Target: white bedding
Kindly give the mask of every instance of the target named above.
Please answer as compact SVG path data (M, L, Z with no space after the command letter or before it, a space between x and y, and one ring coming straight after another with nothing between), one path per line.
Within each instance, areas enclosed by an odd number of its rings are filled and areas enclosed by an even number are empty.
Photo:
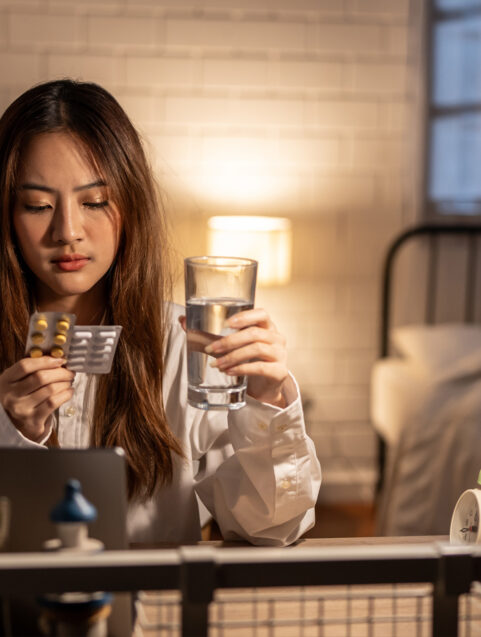
M414 403L422 399L424 392L424 380L416 367L408 359L391 357L377 361L372 369L371 382L371 422L377 431L390 446L397 443L405 422L409 421L413 408Z
M373 425L387 442L387 459L384 486L380 501L378 520L378 533L389 535L448 534L452 510L459 495L464 489L476 486L476 479L481 466L481 327L446 325L438 327L409 326L395 344L402 357L383 359L374 364L371 381L371 412Z

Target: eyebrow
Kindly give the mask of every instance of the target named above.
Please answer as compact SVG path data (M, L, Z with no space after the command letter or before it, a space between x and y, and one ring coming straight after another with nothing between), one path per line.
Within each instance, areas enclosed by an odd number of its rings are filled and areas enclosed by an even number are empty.
M32 183L28 182L28 183L23 184L18 188L21 190L36 190L49 193L55 193L55 189L49 187L44 185ZM75 187L73 190L75 192L86 190L96 187L105 187L106 185L105 181L101 180L96 180L96 181L83 185Z

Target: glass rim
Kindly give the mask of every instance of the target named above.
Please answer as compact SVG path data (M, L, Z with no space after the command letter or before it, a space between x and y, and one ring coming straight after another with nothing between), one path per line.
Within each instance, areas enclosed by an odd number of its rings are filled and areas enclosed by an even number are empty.
M259 261L245 257L212 256L205 255L203 256L198 256L188 257L184 259L185 265L193 265L203 267L211 267L216 265L227 268L232 267L237 267L242 266L247 267L251 266L256 267Z

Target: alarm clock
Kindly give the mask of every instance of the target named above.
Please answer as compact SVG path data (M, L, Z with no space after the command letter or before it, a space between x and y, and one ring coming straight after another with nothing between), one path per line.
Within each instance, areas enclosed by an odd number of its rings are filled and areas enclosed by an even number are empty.
M465 544L476 543L481 543L481 527L480 523L481 515L481 489L475 488L464 491L459 498L454 508L451 520L450 529L450 541L453 543L461 543ZM478 484L481 484L481 471L478 478Z

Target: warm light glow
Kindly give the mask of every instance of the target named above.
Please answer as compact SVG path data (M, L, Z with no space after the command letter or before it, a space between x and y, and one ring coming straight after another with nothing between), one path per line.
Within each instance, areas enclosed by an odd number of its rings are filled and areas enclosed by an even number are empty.
M215 216L208 219L208 254L214 256L235 256L255 259L259 262L258 269L258 284L263 285L274 285L287 283L290 278L291 262L291 224L289 220L284 218L253 216Z
M253 172L233 162L226 162L222 164L210 164L204 168L204 173L199 181L199 190L219 202L235 202L240 205L258 204L276 197L279 186L278 181L272 175Z
M279 151L278 142L267 137L230 137L206 136L203 142L201 160L193 170L192 175L187 179L197 197L216 206L234 210L239 214L249 214L268 205L270 210L284 203L297 185L297 179L293 185L292 170L286 171L280 160L285 155Z

